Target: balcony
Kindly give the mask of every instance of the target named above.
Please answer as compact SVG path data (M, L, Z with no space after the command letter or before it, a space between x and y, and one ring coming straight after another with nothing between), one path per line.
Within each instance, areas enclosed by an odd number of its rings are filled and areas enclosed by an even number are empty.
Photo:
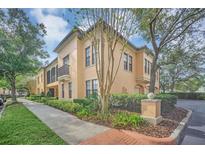
M58 68L58 80L69 80L70 76L69 65L63 65L63 66Z

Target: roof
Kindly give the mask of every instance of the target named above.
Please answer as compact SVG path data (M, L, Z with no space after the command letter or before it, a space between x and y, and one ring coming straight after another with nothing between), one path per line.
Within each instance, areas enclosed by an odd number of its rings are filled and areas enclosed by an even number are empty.
M58 58L57 57L53 60L46 66L44 67L47 68L48 67L56 61L57 61Z
M63 43L65 43L66 40L70 38L73 34L78 33L78 37L84 36L82 35L85 34L93 29L93 27L97 24L99 23L97 22L96 24L89 28L87 31L83 32L80 28L76 27L73 28L63 39L57 46L54 50L55 53L59 48L60 48ZM141 49L146 49L145 52L147 52L147 53L152 55L153 57L153 53L146 45L141 47L137 47L132 43L131 43L128 39L127 44L133 48L135 50L139 51ZM123 39L125 39L120 33L119 36ZM106 25L106 26L110 26L109 25L104 22Z
M76 33L76 32L80 34L82 32L79 28L75 27L63 38L63 39L57 46L54 50L55 53L59 47L60 48L61 45L69 38L75 33Z

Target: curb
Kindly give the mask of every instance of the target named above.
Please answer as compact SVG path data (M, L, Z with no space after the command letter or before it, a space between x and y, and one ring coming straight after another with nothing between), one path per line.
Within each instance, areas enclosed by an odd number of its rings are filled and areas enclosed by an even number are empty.
M183 131L187 126L187 124L192 114L192 111L188 109L187 108L188 111L187 116L180 122L178 126L171 135L170 137L174 139L172 140L175 140L176 144L180 144L180 143L182 140L184 136L184 132Z
M180 144L180 143L182 140L184 136L184 131L183 131L186 127L189 120L192 114L192 111L188 109L186 109L188 112L185 118L180 122L178 126L169 137L161 138L154 137L143 135L145 134L140 134L136 132L125 130L123 130L123 132L131 136L132 137L136 138L140 136L146 140L151 144L158 145L175 145Z

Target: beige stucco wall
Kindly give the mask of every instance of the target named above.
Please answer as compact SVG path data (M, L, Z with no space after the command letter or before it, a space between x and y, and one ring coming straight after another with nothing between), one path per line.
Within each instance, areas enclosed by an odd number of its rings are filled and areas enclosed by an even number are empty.
M55 69L58 64L58 59L54 59L45 69L45 86L46 84L45 89L45 93L46 95L49 90L49 88L53 88L54 90L54 96L57 97L59 96L59 94L58 91L59 93L58 86L58 78L57 81L47 84L47 73L50 69L50 72L52 68L55 67ZM57 76L56 77L57 79Z
M65 99L68 99L68 82L72 82L72 94L73 98L77 98L78 96L78 85L77 80L78 82L77 65L77 36L74 36L68 40L63 47L58 52L58 67L62 67L63 65L63 58L68 55L69 55L69 59L70 73L68 80L62 80L58 82L59 94L59 98L62 99L62 84L64 84L64 93Z
M58 86L59 98L62 99L62 84L64 84L64 99L68 99L68 82L72 82L72 98L82 98L86 96L85 81L88 80L97 79L96 71L94 66L85 67L85 48L90 47L90 53L92 53L92 43L89 39L85 38L81 40L74 33L70 38L65 41L57 50L58 58L58 67L63 67L63 58L69 54L70 73L67 77L58 81ZM127 53L132 56L133 60L133 67L131 72L124 70L124 62L122 57L119 69L115 81L111 90L112 93L147 93L150 79L149 75L145 74L144 69L144 58L146 58L152 62L152 58L151 54L147 54L144 48L137 50L133 49L131 46L127 46L123 51ZM122 46L119 42L116 47L115 58L117 64L120 57L120 51L122 48ZM107 48L107 44L105 44L105 59L107 59ZM159 88L159 79L156 82L156 87ZM109 62L105 61L105 68L108 63Z
M35 78L36 82L35 80L36 84L36 94L41 94L42 92L45 93L45 82L46 84L45 79L45 69L43 68L41 68L37 74ZM39 77L39 81L38 83L38 79Z

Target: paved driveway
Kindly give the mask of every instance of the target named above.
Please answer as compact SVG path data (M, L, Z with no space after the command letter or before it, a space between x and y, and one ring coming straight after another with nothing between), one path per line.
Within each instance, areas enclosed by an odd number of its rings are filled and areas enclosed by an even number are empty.
M184 139L183 139L181 144L188 145L205 145L205 101L193 100L178 100L177 105L177 106L185 108L192 110L192 116L188 124L188 126L185 131L185 134Z

